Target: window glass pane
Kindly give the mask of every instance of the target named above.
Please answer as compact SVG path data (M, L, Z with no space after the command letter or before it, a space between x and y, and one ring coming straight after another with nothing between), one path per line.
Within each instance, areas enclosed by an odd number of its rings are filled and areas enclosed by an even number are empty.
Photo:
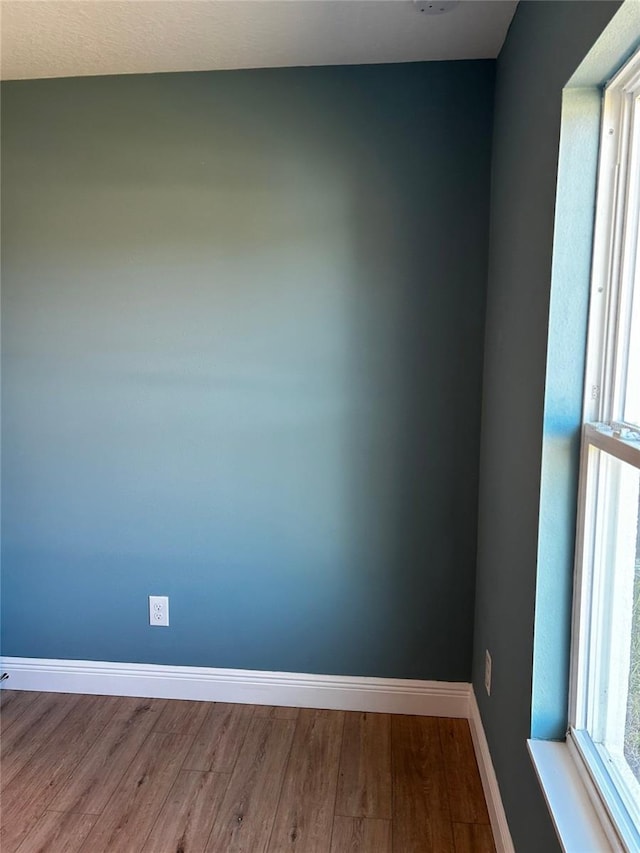
M617 787L636 825L640 827L640 549L639 536L640 500L640 470L602 451L598 451L598 480L595 496L595 528L593 564L594 602L594 629L591 641L591 671L589 675L587 729Z

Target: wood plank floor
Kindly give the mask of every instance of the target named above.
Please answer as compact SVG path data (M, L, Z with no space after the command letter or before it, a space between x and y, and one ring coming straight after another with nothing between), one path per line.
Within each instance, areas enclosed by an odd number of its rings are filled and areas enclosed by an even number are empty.
M379 853L491 853L495 850L467 721L453 719L196 702L4 691L0 691L0 848L3 853L189 853Z

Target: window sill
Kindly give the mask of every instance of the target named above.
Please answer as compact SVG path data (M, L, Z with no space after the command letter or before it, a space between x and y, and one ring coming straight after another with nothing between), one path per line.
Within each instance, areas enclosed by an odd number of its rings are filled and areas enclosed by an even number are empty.
M532 761L563 850L567 853L601 853L622 849L612 845L592 801L582 777L573 759L566 743L528 739L527 744Z

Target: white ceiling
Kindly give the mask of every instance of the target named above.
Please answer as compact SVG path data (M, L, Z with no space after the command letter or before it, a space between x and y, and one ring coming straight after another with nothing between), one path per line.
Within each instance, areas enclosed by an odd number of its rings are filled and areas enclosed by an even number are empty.
M432 1L398 0L0 0L1 28L0 77L11 79L243 68L399 62L429 60L496 58L515 10L517 0L439 0L455 7L444 14L428 14Z

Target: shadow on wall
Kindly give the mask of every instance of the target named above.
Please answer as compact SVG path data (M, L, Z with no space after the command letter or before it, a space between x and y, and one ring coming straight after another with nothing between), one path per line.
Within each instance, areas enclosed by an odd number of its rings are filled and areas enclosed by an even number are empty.
M475 541L478 437L493 66L489 61L452 63L17 82L3 85L3 648L7 655L117 660L455 680L469 679ZM170 595L172 627L161 632L146 625L146 595Z

